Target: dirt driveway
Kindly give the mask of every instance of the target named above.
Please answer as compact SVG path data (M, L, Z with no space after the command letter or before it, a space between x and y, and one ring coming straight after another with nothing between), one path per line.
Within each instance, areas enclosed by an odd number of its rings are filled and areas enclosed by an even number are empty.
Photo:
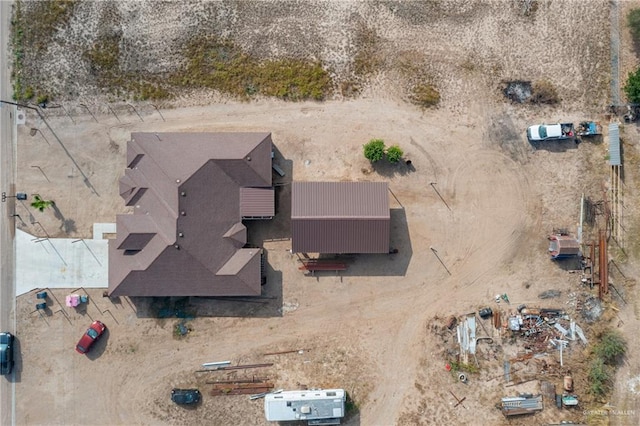
M330 3L326 13L360 13L393 43L386 47L402 46L424 59L443 93L442 107L425 112L405 102L390 72L376 75L358 99L335 99L320 103L289 103L262 99L246 103L219 100L207 106L193 106L195 98L177 101L174 108L135 104L139 116L123 102L89 104L95 119L76 100L67 104L73 120L56 110L47 118L69 155L48 130L30 135L30 129L44 126L33 114L19 131L18 180L21 190L55 200L59 214L34 212L25 204L21 216L35 218L18 226L27 231L89 238L93 222L113 222L115 214L126 211L118 194L118 181L125 163L125 143L132 131L271 131L286 175L279 190L280 214L268 228L255 234L273 239L264 243L270 264L265 304L194 300L184 308L200 315L187 323L192 330L184 340L173 337L177 318L153 319L160 306L141 300L110 300L93 291L85 311L74 311L59 305L66 292L52 292L51 309L44 317L33 311L34 293L18 298L20 356L17 390L18 424L265 424L261 401L251 401L245 396L209 396L207 381L226 378L194 373L201 363L228 360L238 364L274 363L267 369L238 373L234 377L268 377L279 389L344 387L360 410L345 423L353 425L456 424L500 424L506 421L492 405L516 390L487 382L463 385L444 370L443 342L430 331L439 318L462 314L493 303L496 294L508 293L512 305L538 302L538 293L553 288L568 293L578 288L577 276L549 262L545 238L554 227L575 228L581 193L598 198L608 177L606 145L594 143L549 145L536 150L525 140L524 129L534 122L596 118L606 103L606 63L608 27L597 17L607 12L607 2L551 2L532 28L517 6L505 8L502 3L441 2L442 23L429 19L429 10L364 6L360 3ZM400 251L394 255L356 256L346 274L305 277L297 268L297 258L289 253L286 183L292 180L384 180L390 183L392 206L392 246ZM513 105L502 99L501 79L543 79L554 81L563 100L560 108ZM403 148L413 167L373 167L362 157L362 145L374 137ZM106 322L110 332L91 358L73 353L73 344L93 318ZM194 410L179 408L168 400L172 386L197 386L204 392L203 405ZM578 27L569 25L553 8L589 19ZM580 414L553 411L544 420L574 419ZM454 408L449 390L466 399L464 409ZM550 52L561 52L566 60L561 64L544 57ZM264 353L295 349L305 352L268 357ZM281 20L293 23L294 13Z
M20 182L25 191L53 198L61 212L76 224L76 235L87 237L92 221L109 221L118 207L117 180L124 164L124 142L129 131L203 131L270 130L288 176L296 180L389 180L392 193L393 227L391 246L399 248L399 254L356 258L351 271L341 276L304 277L298 270L288 240L266 242L271 270L266 292L280 302L282 315L270 306L230 307L225 303L197 309L217 315L239 315L243 317L198 318L190 322L193 332L183 341L171 337L175 321L144 318L151 308L141 301L123 302L116 306L94 293L86 316L65 310L70 319L54 308L46 321L32 311L34 294L19 298L22 365L18 394L20 422L188 423L209 418L240 424L264 424L259 404L241 396L205 398L204 407L194 412L171 406L167 392L173 385L207 385L193 372L202 362L226 360L243 363L265 363L261 353L300 348L311 349L304 355L279 356L266 374L281 388L344 386L360 406L362 424L394 424L412 399L421 397L415 384L420 371L441 371L446 382L442 359L431 358L436 342L427 339L427 326L434 317L466 312L491 301L496 293L508 293L513 303L534 301L540 291L574 283L574 277L548 263L545 236L553 226L571 226L577 218L582 166L592 156L603 158L602 146L585 143L562 152L534 151L522 137L500 142L487 137L493 117L468 115L466 122L456 116L457 128L451 129L452 113L444 110L423 113L411 106L380 100L295 104L267 101L161 111L166 121L150 112L143 123L133 114L124 125L107 116L100 116L98 125L85 115L76 126L67 126L64 117L50 119L53 126L86 173L100 196L94 195L77 174L69 178L70 161L58 146L21 134L22 152L31 152L51 182L19 158ZM362 144L375 136L404 147L416 170L401 166L374 171L361 154ZM105 320L111 332L100 356L92 360L73 353L73 343L92 318ZM52 234L62 222L50 212L31 212ZM266 236L283 237L287 217L280 217ZM81 409L89 404L99 394L100 417L93 418ZM448 399L432 405L436 418L447 418ZM516 118L508 123L497 117L516 131L527 124ZM481 409L485 401L468 399L470 408ZM561 188L548 177L563 174ZM42 399L50 401L43 410L34 409ZM486 414L498 422L500 413L489 410ZM27 224L24 228L38 234L38 225ZM435 248L447 269L442 266L430 248ZM472 423L472 415L458 420ZM500 146L510 142L509 152Z

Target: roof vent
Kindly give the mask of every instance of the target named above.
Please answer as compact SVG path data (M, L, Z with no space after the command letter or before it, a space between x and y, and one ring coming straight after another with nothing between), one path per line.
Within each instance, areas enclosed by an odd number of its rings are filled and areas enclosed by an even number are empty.
M300 412L303 414L307 414L311 413L311 407L309 406L301 406L300 408Z
M180 245L178 244L174 244L174 249L175 247L178 251L180 249Z
M247 161L251 161L251 157L249 156L247 156L246 159Z
M186 193L187 192L183 191L181 192L181 196L186 197Z
M180 183L182 181L180 179L176 179L176 183Z
M184 234L181 232L179 232L178 235L180 237L184 237Z
M186 212L184 211L182 211L180 212L181 216L186 216Z

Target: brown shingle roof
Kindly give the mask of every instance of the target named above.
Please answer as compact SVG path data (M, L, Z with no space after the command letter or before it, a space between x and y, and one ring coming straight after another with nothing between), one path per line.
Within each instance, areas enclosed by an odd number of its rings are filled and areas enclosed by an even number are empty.
M388 184L384 182L293 182L292 187L292 251L311 253L385 253L389 250L390 216L388 194Z
M135 206L133 215L117 215L117 238L109 243L109 295L148 296L226 296L257 295L261 294L260 249L243 249L246 238L246 229L242 223L240 196L243 187L271 188L271 135L266 133L134 133L127 147L127 163L134 167L126 169L120 185L120 193L129 205ZM268 209L263 202L262 209Z

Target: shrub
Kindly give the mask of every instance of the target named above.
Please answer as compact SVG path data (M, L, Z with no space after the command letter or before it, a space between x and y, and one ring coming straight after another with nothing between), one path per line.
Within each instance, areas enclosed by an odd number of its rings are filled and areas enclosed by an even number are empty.
M594 348L595 355L608 365L617 365L623 355L626 353L627 344L623 336L615 330L608 330L601 336L600 341Z
M30 100L32 99L34 95L34 91L33 87L29 86L25 89L23 96L23 100Z
M364 145L364 155L367 159L373 163L381 160L384 156L385 152L385 148L384 141L380 139L372 139L370 142Z
M628 76L627 81L623 89L626 95L629 102L634 103L640 103L640 67L634 72L630 72Z
M631 10L627 16L627 23L629 27L634 43L640 44L640 8Z
M556 88L547 80L542 80L534 83L532 87L532 95L530 99L530 102L538 104L557 104L560 100Z
M48 95L44 94L42 94L37 97L37 101L36 101L38 105L45 104L49 102L49 98Z
M206 87L242 98L258 94L296 101L307 99L322 100L331 90L332 81L328 71L324 69L321 63L292 58L286 59L262 60L249 54L229 40L207 37L197 37L187 43L184 49L185 66L170 78L176 86L191 87Z
M47 208L55 205L54 201L42 199L39 195L35 194L34 199L31 204L32 207L42 212Z
M604 363L602 359L596 358L591 363L588 376L590 393L597 397L603 397L611 390L612 369Z
M439 93L436 88L429 84L419 84L414 87L412 91L411 100L418 105L426 108L434 106L439 103L441 98Z
M401 148L396 145L393 145L388 148L386 153L387 159L390 163L396 163L402 158L403 154L403 152Z

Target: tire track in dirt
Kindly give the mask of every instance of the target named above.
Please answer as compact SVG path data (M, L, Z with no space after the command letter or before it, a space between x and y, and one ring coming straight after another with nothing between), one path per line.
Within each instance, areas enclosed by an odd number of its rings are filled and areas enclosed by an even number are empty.
M509 157L497 152L485 151L471 154L466 158L473 158L472 162L467 159L460 163L454 172L451 181L451 186L456 188L456 198L453 202L454 216L459 226L447 227L447 240L453 244L449 251L462 254L451 262L451 271L460 285L470 286L507 259L522 236L522 232L526 225L526 195L529 190L523 177L523 172ZM493 173L486 173L487 169L493 170Z

